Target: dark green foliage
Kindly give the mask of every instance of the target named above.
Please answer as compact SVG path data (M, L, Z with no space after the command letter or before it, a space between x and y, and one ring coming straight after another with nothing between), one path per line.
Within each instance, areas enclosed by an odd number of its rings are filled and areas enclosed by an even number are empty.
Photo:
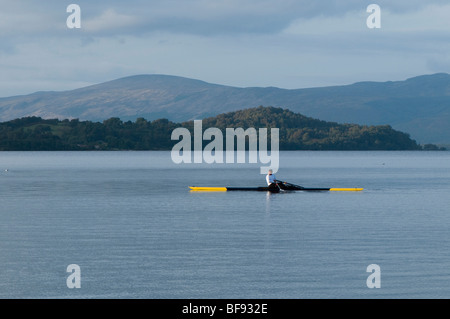
M225 132L226 127L241 127L245 129L250 127L259 128L280 128L280 150L417 150L422 148L405 133L394 130L389 125L377 126L363 126L352 124L341 124L313 119L290 111L286 109L260 106L261 107L223 114L203 120L203 129L210 127L216 127ZM186 122L182 126L190 127L192 123Z
M139 117L135 122L130 121L124 122L118 118L111 118L100 123L91 121L44 119L37 117L28 117L7 122L0 123L0 150L154 150L170 150L177 141L171 141L171 132L178 127L187 127L193 136L193 122L175 123L162 118L151 122ZM225 139L225 128L269 128L280 128L280 150L416 150L421 148L416 142L410 139L409 135L392 129L390 126L363 126L351 124L341 124L322 121L306 117L281 108L261 107L223 114L203 120L203 131L209 127L218 127L223 133ZM429 144L426 149L434 149Z
M76 120L46 120L36 117L28 117L0 124L0 150L116 150L161 150L170 149L175 142L170 140L170 132L180 125L164 120L149 122L143 119L139 119L135 122L123 122L118 118L110 118L102 123Z

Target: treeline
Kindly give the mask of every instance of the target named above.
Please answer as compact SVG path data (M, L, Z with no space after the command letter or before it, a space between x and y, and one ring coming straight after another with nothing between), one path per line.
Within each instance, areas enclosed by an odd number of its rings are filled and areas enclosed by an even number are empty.
M71 120L45 119L38 117L28 117L0 123L0 151L60 150L169 150L179 141L171 141L171 135L173 130L178 127L184 127L190 130L193 138L193 121L181 123L176 123L163 119L149 121L143 118L139 118L135 121L123 121L118 118L111 118L102 122L80 121L76 119ZM259 128L267 127L270 134L270 128L279 128L280 142L280 150L418 150L423 148L410 138L408 134L394 130L389 125L379 126L363 126L351 124L340 124L312 119L285 109L261 106L261 107L223 114L203 120L203 131L209 127L217 127L225 133L227 127L236 128L241 127L245 129L250 127ZM427 149L432 149L436 146L428 144Z
M180 125L164 119L156 120L151 122L139 117L135 122L128 121L124 122L117 118L111 118L102 122L81 121L77 119L69 120L60 120L54 119L46 120L39 117L27 117L7 122L0 123L0 150L25 150L131 150L165 150L171 148L170 133Z

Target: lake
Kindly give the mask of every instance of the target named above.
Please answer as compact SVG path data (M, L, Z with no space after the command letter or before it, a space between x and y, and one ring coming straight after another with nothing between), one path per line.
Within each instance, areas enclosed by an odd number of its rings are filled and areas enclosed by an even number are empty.
M316 298L450 298L450 152L323 152L293 151L280 153L280 168L276 175L279 179L307 187L364 187L364 192L289 192L274 194L263 192L190 192L188 186L265 186L265 176L258 173L260 164L173 164L169 152L0 152L0 298L145 298L156 299L219 298L272 298L281 299ZM81 289L68 289L66 282L68 277L67 266L73 264L80 266ZM365 271L370 264L379 265L381 288L368 289L366 281L371 273Z

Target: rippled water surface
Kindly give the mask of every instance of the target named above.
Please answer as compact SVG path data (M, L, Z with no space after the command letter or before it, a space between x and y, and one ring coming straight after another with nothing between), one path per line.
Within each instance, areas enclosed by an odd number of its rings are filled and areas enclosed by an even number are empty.
M172 164L169 152L2 152L0 159L0 298L450 298L450 152L281 152L277 178L308 187L364 187L364 192L299 192L272 194L261 192L230 192L200 193L190 192L187 186L264 186L264 176L259 174L259 165ZM81 289L68 289L66 267L75 263L81 268ZM381 289L368 289L366 267L375 263L381 268Z

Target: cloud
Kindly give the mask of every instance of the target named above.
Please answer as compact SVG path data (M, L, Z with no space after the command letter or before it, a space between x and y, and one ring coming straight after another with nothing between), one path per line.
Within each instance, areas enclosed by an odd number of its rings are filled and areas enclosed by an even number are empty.
M141 18L135 16L117 13L115 10L110 8L101 13L101 15L95 17L83 22L83 26L82 27L86 32L91 33L103 32L108 31L124 29L135 26L137 26L140 24Z
M359 0L347 0L343 1L329 0L314 1L306 0L171 0L159 1L153 0L107 1L73 0L81 7L83 32L98 36L131 35L143 35L154 32L164 32L213 36L218 35L261 34L272 34L280 32L291 26L297 21L319 20L325 18L333 18L342 20L355 12L364 12L369 2L363 3ZM65 22L68 15L66 8L68 4L57 0L37 1L30 0L14 1L0 0L0 36L60 36L65 30ZM429 5L442 6L448 4L448 0L395 0L374 0L384 11L400 15L405 13L418 12Z
M425 59L427 55L436 52L447 52L450 48L450 19L450 5L439 6L435 5L423 6L421 10L407 13L392 12L386 9L381 8L381 29L369 29L366 24L366 20L369 14L364 10L349 12L342 16L319 16L312 18L301 18L292 22L281 34L292 41L303 42L305 51L322 54L326 51L337 53L342 53L346 52L349 56L359 54L371 54L376 52L380 54L400 54L404 56L423 55Z
M390 31L395 32L421 32L419 33L428 32L443 32L450 33L450 4L444 5L429 5L424 7L420 10L407 14L402 14L387 11L384 17L384 27Z
M128 35L144 35L155 32L167 32L177 34L189 34L205 36L216 36L225 35L234 36L244 34L274 34L282 32L300 22L310 24L309 30L321 29L313 24L325 19L325 24L332 24L340 30L347 27L354 28L365 27L366 7L371 2L363 3L359 0L348 0L344 1L328 0L315 1L305 0L182 0L151 1L134 0L129 2L107 1L107 7L102 8L98 3L94 6L89 3L81 5L85 22L85 31L100 36L110 36L115 34ZM372 1L380 5L386 18L388 14L392 14L396 20L402 16L420 16L430 7L440 8L448 4L447 0L432 0L425 2L421 0L398 0L394 2L389 0ZM433 20L433 16L427 16L429 20Z
M15 6L6 6L2 7L0 3L0 35L2 38L23 37L47 33L54 33L55 30L60 30L63 24L62 23L58 26L58 20L52 12L41 11L43 10L39 8L34 9L27 7L23 8Z
M55 90L75 88L84 83L97 83L129 75L147 73L162 73L196 78L211 82L239 86L273 86L293 88L341 84L363 80L397 80L429 72L450 72L448 60L450 26L447 18L450 14L448 1L386 0L362 2L358 0L323 0L319 1L301 0L152 0L109 1L76 0L64 3L59 0L36 1L32 0L12 1L0 0L0 97L42 90ZM382 28L377 30L366 28L366 8L369 3L378 3L382 11ZM66 24L67 15L66 8L71 2L81 6L81 29L67 29Z
M393 12L386 8L381 6L381 12L382 30L384 33L407 32L450 32L450 5L447 4L442 6L430 5L421 8L421 10L406 13ZM309 34L327 34L364 32L367 31L366 19L370 14L365 12L365 7L358 10L350 11L340 16L329 16L321 15L310 18L300 18L293 21L287 28L283 30L283 33L300 35Z

